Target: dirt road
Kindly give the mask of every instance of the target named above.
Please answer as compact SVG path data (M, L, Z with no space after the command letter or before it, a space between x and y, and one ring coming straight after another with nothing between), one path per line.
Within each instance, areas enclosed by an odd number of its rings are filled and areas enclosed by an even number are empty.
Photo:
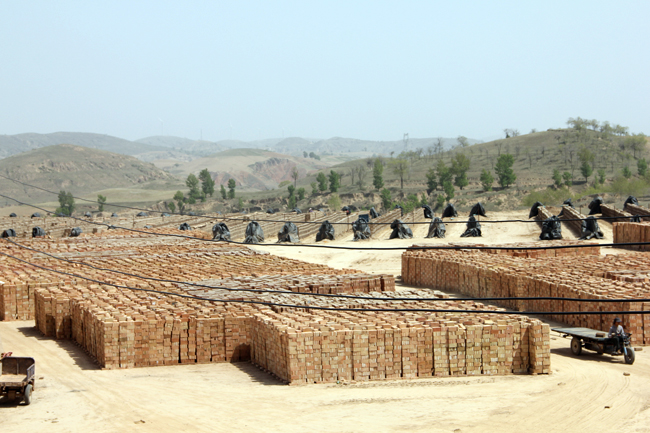
M89 431L96 432L305 432L490 432L644 432L650 430L650 350L639 351L634 366L625 365L621 358L592 355L573 356L569 349L569 341L552 335L552 375L430 379L326 385L286 386L248 363L161 367L106 371L98 369L82 350L69 341L56 341L42 337L34 328L34 322L0 322L0 336L5 350L13 351L16 356L34 356L37 362L37 384L31 407L0 402L0 433L34 431L63 432ZM357 268L368 272L400 274L400 251L342 251L283 246L255 246L278 254L337 267ZM484 224L484 238L474 239L482 243L532 241L540 234L537 224L490 225ZM449 227L447 240L423 240L426 225L415 228L416 240L352 242L346 238L329 244L366 247L377 246L407 246L416 243L457 241L461 226ZM499 218L523 216L518 213L500 214Z

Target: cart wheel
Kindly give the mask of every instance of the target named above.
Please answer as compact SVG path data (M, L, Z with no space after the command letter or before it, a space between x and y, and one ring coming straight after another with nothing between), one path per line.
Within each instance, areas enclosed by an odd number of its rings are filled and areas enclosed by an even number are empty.
M31 384L27 384L25 387L23 395L24 399L23 397L24 402L26 405L30 405L31 401L31 396L32 390L33 388Z
M627 355L624 354L624 359L626 364L633 364L635 360L635 353L634 349L630 347L626 349L627 353Z
M573 337L571 341L571 350L573 354L577 356L581 354L582 350L582 346L581 341L578 337Z

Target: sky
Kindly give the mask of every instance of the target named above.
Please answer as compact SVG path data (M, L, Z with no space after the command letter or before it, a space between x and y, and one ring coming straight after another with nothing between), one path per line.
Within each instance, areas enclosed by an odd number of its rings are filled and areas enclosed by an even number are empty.
M412 138L465 136L476 140L502 137L505 127L525 132L565 126L568 118L578 116L628 126L632 132L649 132L650 77L650 2L646 1L428 1L394 2L372 1L256 1L26 1L0 0L0 134L45 133L61 131L102 133L133 140L157 134L215 141L230 138L244 140L297 136L309 138L347 137L372 140L401 140L405 132Z

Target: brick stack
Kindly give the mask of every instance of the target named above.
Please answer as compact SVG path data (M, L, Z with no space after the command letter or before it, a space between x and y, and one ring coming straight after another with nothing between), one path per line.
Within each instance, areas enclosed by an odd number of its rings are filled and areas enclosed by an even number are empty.
M560 314L550 315L554 319L575 326L582 326L597 329L608 329L616 311L649 311L644 303L632 302L600 302L609 299L645 299L650 297L650 254L642 253L632 256L600 256L598 245L592 243L592 247L545 250L549 253L554 250L555 256L528 255L536 251L499 250L498 254L472 250L451 250L447 249L427 250L410 249L402 255L402 277L405 283L461 293L474 297L553 297L591 299L596 301L528 300L517 299L500 301L503 306L521 311L550 312L576 312L569 315ZM624 328L633 333L632 340L636 344L644 344L650 340L650 321L643 314L624 314L623 319ZM554 244L570 246L571 241L553 241ZM581 311L597 311L601 314L580 314Z
M566 206L562 206L562 214L560 218L576 235L581 236L581 226L582 222L580 221L588 218L577 210L570 206Z
M650 209L644 208L642 206L629 203L625 206L624 210L631 214L632 215L638 215L643 217L642 220L645 221L650 221Z
M611 205L601 204L602 217L615 218L622 218L618 221L622 222L629 221L633 215L625 210L619 210L612 206ZM611 219L607 222L613 223L618 220Z
M648 222L637 223L627 222L615 222L613 225L613 243L623 243L646 242L650 242L650 223ZM636 245L632 246L624 246L623 248L644 251L650 250L650 245Z

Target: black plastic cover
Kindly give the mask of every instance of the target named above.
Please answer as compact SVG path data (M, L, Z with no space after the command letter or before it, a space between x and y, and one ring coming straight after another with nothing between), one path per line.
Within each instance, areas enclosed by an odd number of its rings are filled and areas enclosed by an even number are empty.
M352 228L354 233L354 241L358 240L369 239L371 236L371 232L369 227L367 221L361 218L361 215L360 218L352 224Z
M589 214L588 215L600 214L602 213L601 206L603 203L603 199L599 196L595 198L594 198L588 206L590 210Z
M268 214L273 214L276 212L272 209L269 209L265 212Z
M41 216L41 214L37 212L36 212L32 214L31 217L32 218L40 218Z
M37 237L41 237L46 236L46 234L44 230L40 227L37 226L33 228L32 232L32 236L33 238Z
M295 243L300 242L297 226L292 222L286 222L283 226L282 230L278 234L278 243L286 242Z
M18 216L14 213L10 213L9 217L10 217L14 218Z
M335 231L333 225L327 220L322 223L316 236L316 242L326 239L333 240L335 239Z
M481 225L472 214L469 219L467 225L466 231L460 237L482 237L481 229Z
M371 207L370 212L369 210L370 217L374 219L374 218L378 218L380 215L375 209L374 207Z
M147 212L140 212L135 216L140 217L147 217L149 216Z
M365 221L367 224L370 220L370 215L368 214L360 214L358 217L358 219Z
M186 222L184 222L179 226L179 230L186 231L192 230L191 226Z
M85 212L84 216L88 218L91 218L92 216L91 212Z
M150 225L146 225L142 228L148 229L152 229L153 227Z
M161 217L168 217L171 215L168 213L163 213L162 212Z
M298 208L294 208L293 211L294 212L297 214L302 214L302 211Z
M542 222L542 231L540 235L540 240L553 240L562 239L561 228L561 224L560 219L556 216L552 216Z
M10 228L9 229L5 229L2 234L2 238L15 237L16 237L16 233L14 229Z
M348 215L350 215L351 211L350 207L349 206L345 206L340 210L346 213Z
M538 210L539 207L544 207L544 206L541 202L537 201L539 202L535 202L533 206L531 208L529 214L529 218L532 218L538 216L539 211Z
M390 227L394 230L393 231L390 236L390 239L396 239L394 238L405 239L409 239L413 238L413 234L411 229L405 224L401 220L397 219L392 222Z
M632 196L627 196L629 197L625 200L623 208L624 208L624 210L628 203L629 204L638 205L638 201L636 197Z
M568 206L575 209L575 206L573 205L572 198L569 198L563 202L563 205Z
M422 207L424 211L424 218L427 219L432 219L434 215L434 213L432 209L429 205L423 205Z
M444 223L440 217L434 217L430 224L428 233L426 237L429 238L444 238L446 233L446 228Z
M222 241L231 241L231 235L227 226L224 222L216 223L212 228L213 240Z
M456 210L453 204L449 203L445 208L442 215L442 218L446 218L457 217L458 215Z
M400 209L401 211L401 216L405 215L404 214L404 210L402 206L398 204L396 204L394 208L395 209Z
M116 213L112 213L111 216L112 217L118 217L120 216Z
M588 240L594 238L599 239L603 239L603 235L602 231L600 231L598 223L595 217L590 216L581 222L581 230L582 236L578 239L583 240Z
M642 219L640 215L633 215L630 220L630 222L633 222L638 223L642 222Z
M70 233L70 237L77 237L82 233L82 229L79 227L74 227L76 228L72 228Z
M477 202L472 208L470 211L469 216L476 215L478 215L486 217L486 215L484 207L481 202Z
M258 222L254 221L251 221L246 228L245 237L244 243L252 244L256 244L264 241L264 234L262 229Z
M195 212L191 211L186 214L189 216L196 216L197 214Z

